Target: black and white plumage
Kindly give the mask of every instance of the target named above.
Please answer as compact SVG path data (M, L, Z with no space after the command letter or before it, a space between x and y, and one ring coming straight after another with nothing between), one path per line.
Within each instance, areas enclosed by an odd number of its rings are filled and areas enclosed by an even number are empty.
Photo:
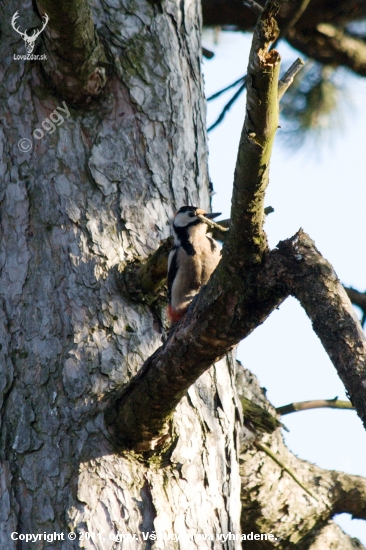
M203 285L207 283L220 260L220 249L214 240L206 234L207 228L204 218L210 219L220 215L219 213L207 213L203 210L192 206L184 206L176 213L173 224L174 236L174 246L169 255L168 264L168 291L169 297L168 316L172 325L179 321L186 312L192 300Z

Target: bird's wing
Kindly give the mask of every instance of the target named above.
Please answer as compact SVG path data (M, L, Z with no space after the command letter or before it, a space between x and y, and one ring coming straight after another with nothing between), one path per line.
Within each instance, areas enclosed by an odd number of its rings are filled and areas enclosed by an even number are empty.
M168 260L168 296L169 304L171 301L171 291L174 279L175 279L177 272L178 268L177 253L177 248L175 248L170 252Z

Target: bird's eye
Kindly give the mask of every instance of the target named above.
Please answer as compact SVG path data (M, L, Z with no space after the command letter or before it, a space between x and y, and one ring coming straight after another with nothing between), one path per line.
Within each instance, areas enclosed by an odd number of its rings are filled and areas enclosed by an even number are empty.
M192 212L188 212L188 216L190 217L194 217L196 215Z

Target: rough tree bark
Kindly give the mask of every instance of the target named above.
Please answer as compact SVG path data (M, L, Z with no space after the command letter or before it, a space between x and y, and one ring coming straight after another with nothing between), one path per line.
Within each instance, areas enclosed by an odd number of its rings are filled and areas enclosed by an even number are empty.
M316 253L303 234L269 253L262 229L264 191L267 181L270 150L253 131L243 133L238 164L236 200L248 220L244 242L246 255L233 265L223 262L225 269L251 267L247 280L229 271L231 298L218 313L233 322L216 334L216 344L208 351L195 345L206 341L209 316L215 314L215 280L200 296L184 322L165 344L174 374L183 351L195 353L199 368L181 383L180 375L157 417L157 435L168 417L169 428L152 453L154 429L138 438L150 452L143 454L125 425L121 410L148 369L153 383L134 411L135 434L138 416L145 419L150 400L161 403L169 385L142 364L159 356L164 321L159 307L120 290L118 271L119 264L148 257L169 234L172 213L185 202L210 207L203 88L200 67L200 7L198 2L119 2L107 4L63 3L61 8L45 1L36 2L40 13L49 12L50 24L44 35L45 64L12 59L14 53L23 53L24 44L9 23L18 6L10 0L1 23L1 95L8 100L1 103L1 163L0 352L1 461L0 466L0 549L27 548L75 548L118 549L117 533L130 537L127 548L152 548L153 542L146 533L159 532L154 549L195 549L197 543L182 536L277 529L283 511L281 498L274 498L272 519L263 525L254 518L247 524L241 516L241 502L253 502L261 508L261 499L252 496L251 483L263 459L258 446L247 454L250 466L240 472L244 482L241 492L238 439L241 426L241 409L236 387L237 365L229 349L251 331L291 292L307 305L299 279L315 277L325 296L326 279L319 282L310 264L297 262L300 246L308 246L310 257ZM341 480L332 510L306 508L301 538L322 536L333 513L349 509L362 517L362 509L352 498L356 491L362 497L363 485L347 477L348 485ZM363 342L351 318L341 327L335 314L346 312L349 304L343 301L330 311L331 329L344 338L338 347L329 343L338 368L350 357L351 336L359 347ZM37 140L32 134L65 99L71 114L52 132ZM244 189L243 159L249 154L248 140L254 162L266 161L257 183L249 177ZM64 540L27 543L13 538L11 533L64 533ZM240 540L199 542L201 548L240 549ZM363 358L356 356L349 369L351 382L357 384ZM234 211L232 232L227 245L236 254L239 240ZM296 526L296 502L288 531L282 529L283 549ZM17 144L21 138L31 138L34 149L24 153ZM277 80L270 71L272 103L277 104ZM269 457L267 488L279 465ZM263 52L263 58L278 71L276 53ZM363 393L357 387L354 404L361 416ZM163 539L163 532L180 534L180 541ZM24 13L25 28L32 10L30 3ZM264 113L253 104L260 126ZM259 184L260 201L250 202ZM183 350L184 331L192 337ZM67 539L68 530L77 532L76 540ZM310 272L290 271L295 264ZM276 122L269 120L272 141ZM349 541L339 530L338 541ZM253 85L260 85L253 68ZM247 443L242 435L241 453ZM72 76L72 63L79 63ZM85 532L94 533L89 541Z

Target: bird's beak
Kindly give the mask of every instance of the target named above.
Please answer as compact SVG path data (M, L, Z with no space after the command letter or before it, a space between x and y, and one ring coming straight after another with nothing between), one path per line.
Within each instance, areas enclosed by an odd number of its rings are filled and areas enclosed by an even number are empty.
M210 219L213 219L221 215L221 213L205 213L204 212L203 217Z
M211 219L221 215L221 213L205 213L201 214L197 209L196 214L196 216L209 226L211 230L215 228L221 232L225 232L229 229L221 226L215 222L210 220Z

